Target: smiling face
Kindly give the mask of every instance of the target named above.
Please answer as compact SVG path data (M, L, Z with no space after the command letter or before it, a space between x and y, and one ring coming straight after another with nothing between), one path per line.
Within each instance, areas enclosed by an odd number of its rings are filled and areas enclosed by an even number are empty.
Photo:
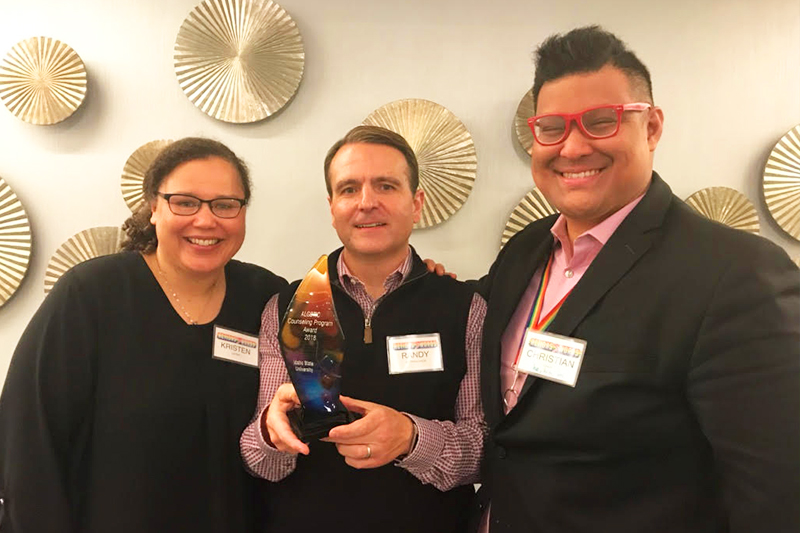
M229 219L220 218L212 214L208 204L203 204L197 214L186 216L174 215L165 199L158 196L152 206L151 223L155 226L158 244L156 253L160 264L183 274L200 274L219 273L240 248L245 236L245 206L237 217ZM159 188L160 194L188 194L206 200L223 197L234 198L244 198L244 189L235 167L223 159L215 157L190 161L180 164L164 179Z
M562 142L552 146L542 146L534 142L532 149L531 165L534 182L546 197L566 218L569 232L572 239L596 225L640 195L647 189L652 174L653 154L661 135L663 126L663 113L658 107L647 111L623 113L619 130L615 136L605 139L589 139L572 123L568 137ZM595 72L568 75L543 84L538 98L537 115L552 113L576 113L595 106L633 103L649 99L634 90L626 74L617 68L608 65Z
M394 148L379 144L355 143L343 145L332 159L329 172L332 193L329 199L333 225L344 247L345 259L395 262L400 263L407 253L408 241L414 224L419 221L424 197L424 192L420 188L413 194L410 189L407 164L403 155Z

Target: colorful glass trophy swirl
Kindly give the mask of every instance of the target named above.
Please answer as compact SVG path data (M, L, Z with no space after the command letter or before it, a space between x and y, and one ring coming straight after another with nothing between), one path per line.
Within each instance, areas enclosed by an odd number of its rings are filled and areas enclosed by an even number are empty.
M344 355L344 338L335 311L328 273L327 256L322 256L304 278L297 289L282 320L279 338L281 352L290 377L301 403L301 407L288 413L290 423L295 434L304 441L325 437L331 428L351 422L357 417L340 402L341 365Z

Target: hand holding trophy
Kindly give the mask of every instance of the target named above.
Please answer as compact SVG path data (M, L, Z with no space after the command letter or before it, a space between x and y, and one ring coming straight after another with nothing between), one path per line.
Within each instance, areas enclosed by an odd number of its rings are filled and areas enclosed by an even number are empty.
M298 287L282 320L279 338L280 349L290 377L300 401L301 407L287 413L293 431L303 442L327 436L330 429L336 426L349 423L356 419L356 415L348 410L340 400L341 364L344 357L344 338L336 315L328 273L327 255L323 255L308 273Z

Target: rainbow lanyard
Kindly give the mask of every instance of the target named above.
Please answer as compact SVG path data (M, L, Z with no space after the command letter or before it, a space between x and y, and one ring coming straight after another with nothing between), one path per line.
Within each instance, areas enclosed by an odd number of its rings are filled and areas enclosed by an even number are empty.
M555 254L551 253L540 282L532 308L527 321L525 330L544 331L549 327L567 297L569 292L543 317L541 317L542 310L544 306L545 293L550 278L554 255ZM522 346L522 340L519 345Z
M570 290L542 319L541 314L544 303L544 298L546 290L550 277L554 257L554 253L551 253L539 284L535 298L526 324L525 333L529 330L540 331L544 331L550 326L565 300L570 295ZM514 364L514 377L510 388L503 392L503 401L509 409L511 408L508 398L508 394L513 394L513 396L518 398L519 392L516 388L516 384L520 373L517 367L522 351L526 334L523 334L520 340L518 351Z

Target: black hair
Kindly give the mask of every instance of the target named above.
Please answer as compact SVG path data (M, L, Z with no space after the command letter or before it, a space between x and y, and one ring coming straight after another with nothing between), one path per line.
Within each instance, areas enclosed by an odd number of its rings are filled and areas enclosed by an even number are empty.
M596 25L574 29L564 34L555 34L547 38L535 51L535 62L536 68L533 87L533 97L534 109L537 109L539 92L545 83L573 74L595 72L607 65L611 65L623 71L628 77L634 89L646 92L649 102L653 104L652 85L649 71L633 52L627 48L626 44L613 34Z

